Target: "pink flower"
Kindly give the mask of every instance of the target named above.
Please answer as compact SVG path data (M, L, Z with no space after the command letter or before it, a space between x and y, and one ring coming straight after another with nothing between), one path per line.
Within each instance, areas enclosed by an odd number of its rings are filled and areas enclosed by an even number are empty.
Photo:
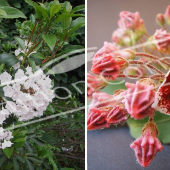
M148 122L150 123L146 124L146 128L143 131L142 135L137 139L129 146L133 149L134 149L136 157L138 162L141 166L146 167L151 163L155 156L156 156L157 152L161 152L163 148L163 145L162 147L161 143L157 137L156 138L155 131L157 130L154 124L154 122Z
M102 57L107 54L109 55L113 55L116 50L117 52L118 48L114 45L112 43L104 42L104 46L94 55L93 60L93 64L94 64L100 60L101 60Z
M109 123L108 125L106 118L108 113L108 110L106 109L101 108L97 109L98 108L92 108L90 111L90 112L87 119L87 129L89 130L93 130L105 128L109 127Z
M115 80L117 76L119 73L119 65L124 64L120 62L116 62L116 60L110 55L104 55L102 59L101 57L98 61L99 62L95 62L92 67L91 70L94 74L100 75L105 77L110 78L113 80Z
M132 117L136 119L142 119L148 116L152 117L155 109L151 108L152 103L153 105L155 95L154 86L152 85L148 85L147 83L143 83L143 84L138 81L137 80L136 84L127 83L125 84L128 89L126 91L125 99L122 101L125 105L125 107L128 112L131 116Z
M128 117L128 115L124 107L125 106L117 105L115 106L114 106L112 110L111 109L107 116L107 121L110 125L111 124L117 125L119 123L123 123L121 124L125 123Z
M118 24L120 28L129 29L135 30L136 29L142 25L144 24L144 22L140 17L139 13L138 12L132 13L127 11L124 11L120 12L120 18L121 18L118 22Z
M153 108L161 112L162 113L164 113L170 115L170 72L169 70L164 81L161 85L156 93L155 100L153 104L152 105Z
M156 46L160 51L165 53L168 54L170 53L170 33L169 33L165 30L160 29L156 31L154 35L154 38Z
M93 76L92 74L88 73L87 74L87 94L88 98L91 98L91 96L93 93L98 91L99 89L104 88L107 84L106 79L104 77L98 76Z

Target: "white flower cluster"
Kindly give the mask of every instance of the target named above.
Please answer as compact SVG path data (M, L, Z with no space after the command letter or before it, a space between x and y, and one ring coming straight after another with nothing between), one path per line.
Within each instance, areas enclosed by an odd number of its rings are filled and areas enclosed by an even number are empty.
M12 143L13 144L10 140L12 137L13 139L12 132L8 131L5 131L1 126L0 128L0 149L5 149L7 147L11 147Z
M22 71L24 70L18 69L15 75L14 80L12 80L12 76L6 72L2 73L0 76L0 80L2 85L6 85L7 86L3 87L4 95L12 99L12 101L7 101L5 108L0 112L0 116L1 118L1 113L3 113L3 121L9 114L13 114L18 117L20 121L24 121L29 120L33 118L42 116L47 107L54 97L54 91L52 90L51 79L43 73L44 72L40 69L33 73L31 67L27 67L26 72Z

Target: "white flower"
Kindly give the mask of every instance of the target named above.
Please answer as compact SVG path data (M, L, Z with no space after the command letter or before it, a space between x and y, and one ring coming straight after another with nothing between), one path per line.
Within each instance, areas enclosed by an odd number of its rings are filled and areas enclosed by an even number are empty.
M4 140L4 142L2 144L2 149L5 149L7 147L11 147L13 143L10 141Z
M3 88L4 92L4 95L7 97L12 97L14 89L13 91L13 88L10 86L8 85Z
M22 51L21 48L17 48L19 49L15 50L15 56L18 56L21 52Z
M12 76L6 72L3 72L0 76L1 84L10 83L12 79Z
M26 74L23 70L19 69L18 69L15 75L15 81L13 81L13 84L8 85L3 88L5 96L12 98L13 101L7 101L7 103L5 107L9 112L14 114L21 121L29 120L34 118L42 116L44 111L48 108L47 107L54 97L54 92L51 88L51 79L43 73L44 72L40 69L33 73L31 67L27 67L26 70ZM2 114L0 123L4 123L2 122L7 118Z
M16 70L20 68L20 63L19 62L14 65L13 66L14 69Z

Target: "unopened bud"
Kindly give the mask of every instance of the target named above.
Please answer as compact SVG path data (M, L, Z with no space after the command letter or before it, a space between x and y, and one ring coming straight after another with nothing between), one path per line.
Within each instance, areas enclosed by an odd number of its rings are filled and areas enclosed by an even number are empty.
M157 14L156 19L157 23L161 26L163 26L165 23L164 15L162 14Z

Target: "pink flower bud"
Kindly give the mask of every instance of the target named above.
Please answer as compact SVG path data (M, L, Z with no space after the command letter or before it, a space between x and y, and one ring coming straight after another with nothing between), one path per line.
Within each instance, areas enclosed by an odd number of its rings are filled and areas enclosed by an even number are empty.
M125 46L126 45L130 46L131 44L131 35L130 31L122 28L119 28L113 32L112 37L112 41L120 46Z
M170 24L170 5L169 5L166 10L166 11L164 15L165 20L169 26Z
M149 84L144 82L142 83L138 81L137 80L136 84L127 83L125 84L128 89L126 91L126 95L124 100L122 101L125 105L125 107L128 112L131 116L132 117L136 119L142 119L148 116L152 117L154 112L154 109L151 108L151 106L154 101L155 94L154 87L153 85L147 85Z
M156 136L155 131L157 131L156 126L154 123L155 122L148 122L145 126L143 130L142 135L137 139L129 146L133 149L134 149L136 157L138 162L141 166L146 167L151 163L155 156L156 156L157 152L161 152L163 148L160 141L159 140Z
M154 35L154 37L155 43L159 51L163 52L164 53L169 54L170 52L170 33L169 33L165 30L159 29L161 30L157 30Z
M122 99L123 101L124 96L120 94L116 95L118 94L114 95L110 95L104 92L96 92L98 93L93 93L92 98L91 105L90 103L90 108L94 108L105 107L113 107L113 106L118 104L121 103Z
M120 62L119 63L117 62L116 61L111 55L105 55L105 57L104 55L102 59L101 57L98 61L99 62L94 63L91 70L94 74L100 75L105 77L110 78L113 80L117 79L116 78L119 73L119 64L124 64Z
M120 18L121 18L118 22L118 24L120 28L130 29L134 30L139 28L137 27L140 27L140 25L144 25L144 21L140 18L140 16L138 12L132 13L127 11L124 11L120 12Z
M93 109L90 109L90 112L87 119L87 129L90 130L100 129L109 127L109 123L108 125L106 118L108 113L108 109L98 108L100 109L95 108L91 108Z
M168 71L168 74L167 72L166 77L164 81L159 88L156 93L155 100L153 104L152 105L153 108L161 112L162 113L164 113L170 115L170 71Z
M105 87L107 84L106 79L104 77L100 76L93 76L92 74L88 73L87 74L87 95L90 100L92 94L95 92L96 92L100 89Z
M165 22L164 15L162 14L157 14L156 19L157 23L162 26L166 23Z
M120 123L122 124L125 123L128 117L128 115L124 107L125 106L119 105L115 105L117 106L114 106L112 110L111 109L107 116L107 122L110 124L118 125L116 124Z
M104 55L108 54L109 55L113 55L114 52L118 50L118 48L114 45L112 43L104 42L104 46L94 55L93 60L93 64L99 61L103 56Z

